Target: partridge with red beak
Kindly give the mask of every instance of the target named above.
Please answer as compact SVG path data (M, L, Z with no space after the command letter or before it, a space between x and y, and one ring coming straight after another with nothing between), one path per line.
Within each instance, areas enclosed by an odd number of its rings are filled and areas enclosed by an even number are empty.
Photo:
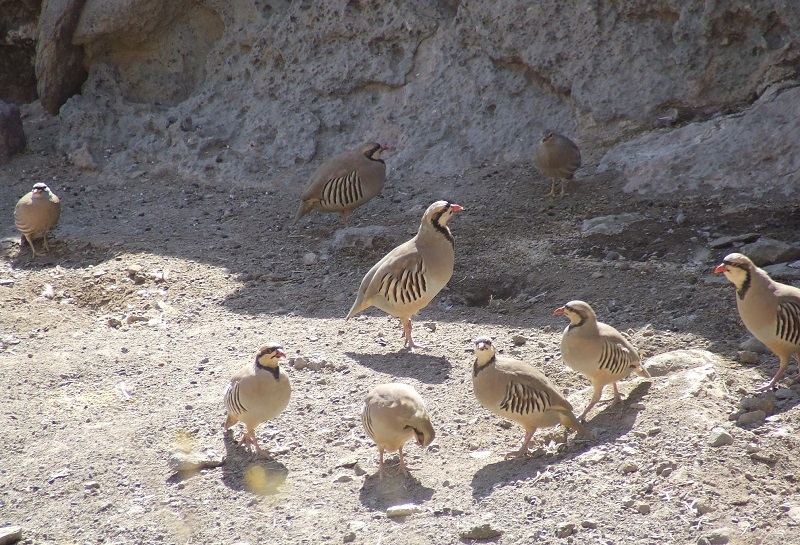
M354 150L345 152L328 159L315 171L301 197L301 203L295 218L295 222L313 210L325 212L339 212L346 227L350 226L346 215L378 195L384 185L386 177L386 165L380 154L388 147L369 141Z
M561 349L563 360L567 366L589 378L593 387L592 399L579 418L584 420L589 411L595 406L600 399L604 385L613 384L614 394L613 403L621 402L621 398L616 382L627 377L632 372L646 378L650 378L649 374L641 365L641 359L633 345L612 326L598 321L595 312L587 302L575 300L557 309L553 313L564 315L571 321L562 334Z
M31 191L19 199L15 207L14 217L16 226L23 238L30 246L33 256L37 256L34 244L35 240L42 238L45 252L49 251L47 240L47 234L57 223L60 217L61 209L61 203L59 198L51 192L50 188L45 183L36 183Z
M429 304L450 279L454 268L454 239L447 223L454 213L464 209L459 205L444 201L437 201L429 206L424 214L417 234L411 239L392 250L372 267L363 278L356 299L347 315L347 319L372 306L376 307L400 319L407 348L412 349L422 347L413 341L411 330L411 317Z
M476 359L473 366L473 388L475 396L482 405L493 413L518 423L525 428L525 435L520 449L506 453L505 459L528 454L528 445L536 429L560 424L577 431L587 437L587 432L573 414L573 408L560 390L541 372L525 362L497 355L493 342L488 336L482 336L475 340L475 351Z
M800 366L800 289L774 281L764 270L758 267L746 256L740 253L731 253L724 258L722 263L715 268L715 273L722 273L736 288L736 299L738 311L743 323L753 336L767 346L780 360L778 371L770 381L757 388L759 392L775 388L788 366L792 355L794 354Z
M285 355L282 345L273 342L261 347L256 356L254 362L245 366L232 377L224 395L224 403L229 413L223 427L228 429L238 422L244 423L247 430L241 439L240 444L253 446L257 453L261 451L254 431L258 425L279 415L287 406L291 396L291 387L288 376L278 363Z

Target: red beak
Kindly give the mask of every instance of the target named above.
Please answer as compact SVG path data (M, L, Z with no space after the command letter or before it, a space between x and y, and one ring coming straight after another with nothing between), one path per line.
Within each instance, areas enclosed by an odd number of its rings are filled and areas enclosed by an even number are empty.
M715 273L724 273L726 270L726 266L723 262L723 264L718 265L714 270Z
M562 315L566 314L566 307L562 306L553 311L553 315Z
M282 350L278 349L275 352L277 357L286 357L286 355Z
M463 211L463 207L461 205L455 204L451 204L450 208L452 212L456 212Z
M390 150L390 148L386 146L381 146L380 150L381 152Z

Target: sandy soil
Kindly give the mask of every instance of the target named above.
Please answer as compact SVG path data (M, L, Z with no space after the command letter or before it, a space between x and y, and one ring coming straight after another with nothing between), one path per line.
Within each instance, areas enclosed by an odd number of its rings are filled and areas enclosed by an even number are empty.
M0 208L6 211L0 271L0 421L0 524L22 525L25 543L293 543L440 544L466 542L464 530L485 524L501 533L495 543L800 543L798 386L779 397L745 393L775 372L778 358L764 353L755 366L738 363L737 350L747 335L736 314L733 288L711 271L727 250L710 250L709 239L753 231L792 242L799 224L797 210L776 202L750 202L728 195L637 197L621 193L622 181L587 169L563 200L547 198L548 183L528 164L483 167L448 179L414 180L392 172L382 195L352 215L354 226L387 226L369 245L334 246L339 217L315 214L291 226L303 180L288 181L285 189L266 191L259 180L179 180L163 165L139 165L135 178L122 180L74 169L53 151L47 124L27 119L30 150L1 169ZM589 441L557 429L537 431L533 457L504 461L502 453L517 447L523 432L478 406L471 388L472 338L489 333L506 352L539 366L581 409L591 396L587 381L564 366L558 349L564 318L551 315L555 308L576 297L591 302L601 319L627 331L647 357L675 349L707 349L719 357L703 376L680 373L621 382L625 405L596 407L588 417ZM398 322L374 309L344 322L363 273L389 249L413 235L425 206L441 197L466 207L450 224L456 239L456 270L450 284L416 320L416 337L428 347L415 353L402 352ZM285 364L295 392L286 412L257 430L270 455L258 457L235 446L242 429L223 435L222 393L230 376L267 340L281 341L291 357ZM359 423L363 397L374 385L392 380L411 383L426 399L438 436L428 449L407 445L410 478L392 469L382 481L377 478L377 453ZM47 256L31 260L26 248L20 254L11 214L15 201L38 181L46 181L63 200L64 211ZM582 220L626 212L639 218L619 235L581 235ZM192 473L175 473L169 459L178 451L207 451L224 464ZM743 402L768 407L768 419L746 427L728 419ZM707 444L713 427L726 428L734 444L716 448ZM389 506L414 503L417 511L401 518L386 517ZM311 365L296 369L298 355ZM514 334L529 340L515 347Z

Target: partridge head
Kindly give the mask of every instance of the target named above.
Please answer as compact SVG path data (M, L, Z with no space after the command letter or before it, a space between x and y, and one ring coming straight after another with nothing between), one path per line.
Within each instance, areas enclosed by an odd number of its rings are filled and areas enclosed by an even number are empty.
M575 172L581 165L581 155L578 146L571 140L565 136L548 130L544 132L534 151L534 162L539 171L546 177L551 178L551 188L549 196L555 196L555 180L561 180L561 196L565 196L565 180L572 179Z
M295 218L295 222L313 210L325 212L339 212L346 227L348 225L347 214L364 204L379 194L384 185L386 176L386 165L380 154L389 148L374 142L368 142L354 150L345 152L328 159L315 171L301 197L301 203Z
M349 318L370 307L374 306L400 319L406 346L412 350L421 346L414 342L411 333L411 317L429 304L450 279L454 268L454 239L447 223L454 213L464 209L459 205L444 201L437 201L429 206L422 218L417 234L410 240L393 249L370 269L361 282L356 299L347 316Z
M772 280L766 271L758 267L746 256L740 253L731 253L724 258L722 263L716 267L715 273L722 273L735 286L737 307L743 323L753 336L764 344L779 357L780 362L778 370L771 380L757 389L757 392L775 388L788 366L793 354L800 365L800 310L800 289Z
M521 448L507 453L505 458L527 455L528 445L536 429L561 424L588 436L587 432L574 415L572 406L562 393L541 371L522 361L497 355L493 340L487 336L481 336L475 340L475 359L472 375L474 393L480 404L495 414L513 421L522 426L526 430Z
M404 474L408 474L404 459L403 446L409 440L414 439L421 447L427 447L435 437L435 432L423 400L419 393L409 385L401 383L390 383L377 386L367 395L362 412L362 422L366 432L377 445L379 452L379 475L382 479L384 464L384 452L399 452L400 467Z
M22 236L21 247L26 240L35 258L36 254L34 241L42 237L45 252L49 251L47 240L47 234L57 223L60 217L61 209L60 200L45 183L36 183L31 191L18 200L14 214L16 226Z
M280 359L286 356L280 343L270 342L259 349L254 362L246 365L233 375L224 395L224 401L227 411L227 417L224 427L228 429L238 422L244 423L247 429L239 444L254 446L255 452L261 452L254 430L258 425L279 415L287 406L291 396L291 386L287 375L280 365Z
M579 418L583 420L591 409L599 402L604 386L613 383L614 394L613 403L621 402L621 398L616 382L627 377L632 372L646 378L650 378L649 374L641 365L641 359L636 349L619 331L607 324L598 321L595 312L589 304L583 301L574 300L555 310L554 314L564 315L571 321L562 334L561 349L563 360L567 366L589 378L593 387L593 397Z

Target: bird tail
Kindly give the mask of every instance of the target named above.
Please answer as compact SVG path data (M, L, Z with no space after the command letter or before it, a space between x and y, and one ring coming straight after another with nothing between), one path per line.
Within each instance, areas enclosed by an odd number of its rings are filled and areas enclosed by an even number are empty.
M578 432L582 435L586 437L590 437L588 432L571 411L561 411L561 418L560 420L563 425L574 430Z
M294 223L295 223L304 216L308 214L313 208L307 201L301 201L299 208L294 219Z
M238 420L233 414L229 413L228 412L227 418L224 424L224 429L228 429L232 426L238 422Z
M633 369L634 373L644 378L652 378L648 371L643 367L642 368L641 363L638 366Z
M372 304L365 303L360 293L359 296L353 304L351 308L345 318L346 320L352 317L361 312L370 306Z

